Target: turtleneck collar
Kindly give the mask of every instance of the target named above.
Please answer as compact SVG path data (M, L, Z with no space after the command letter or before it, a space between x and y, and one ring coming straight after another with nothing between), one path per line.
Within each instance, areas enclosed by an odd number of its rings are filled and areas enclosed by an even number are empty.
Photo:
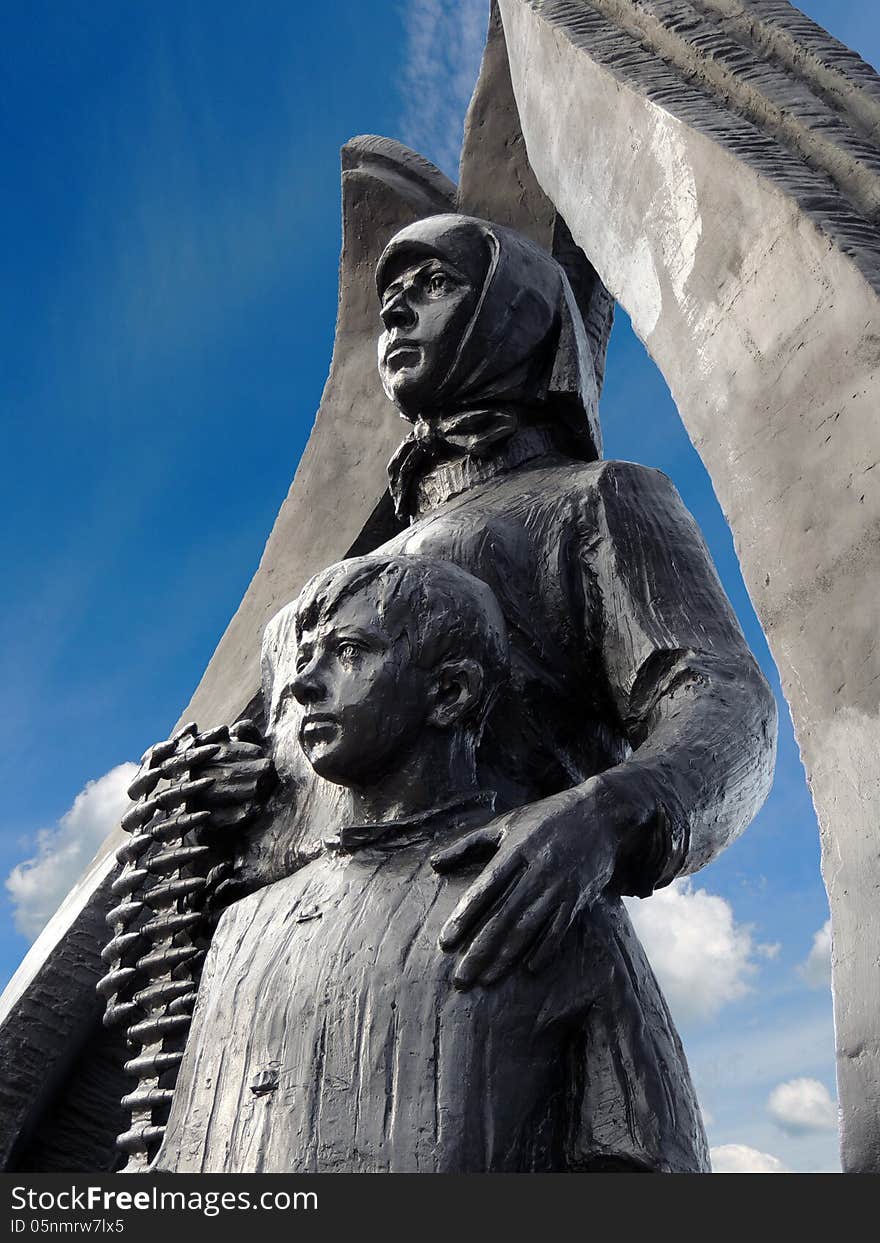
M415 520L444 502L476 485L513 469L525 462L558 451L550 427L530 424L527 420L529 413L515 407L466 410L428 419L420 416L415 422L412 431L393 456L388 467L389 487L397 516Z

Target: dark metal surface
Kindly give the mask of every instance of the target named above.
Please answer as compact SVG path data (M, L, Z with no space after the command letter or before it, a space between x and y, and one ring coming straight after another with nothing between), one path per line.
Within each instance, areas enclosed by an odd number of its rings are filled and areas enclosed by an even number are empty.
M695 526L666 477L631 464L602 462L590 422L590 357L557 263L521 238L480 221L442 216L401 231L379 265L382 383L415 429L392 465L392 493L412 524L375 555L330 568L268 626L264 642L264 711L281 787L270 807L275 836L324 837L319 855L228 908L215 932L158 1168L170 1170L589 1170L608 1162L661 1171L707 1169L705 1140L680 1041L619 897L651 890L705 864L747 824L769 789L775 745L775 703L750 654ZM553 384L562 342L577 355L568 392ZM509 669L497 655L504 630L509 634Z

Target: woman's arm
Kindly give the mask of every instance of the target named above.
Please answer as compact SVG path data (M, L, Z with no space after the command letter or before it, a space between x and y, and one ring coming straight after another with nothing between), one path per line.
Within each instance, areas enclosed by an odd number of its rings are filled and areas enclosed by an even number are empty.
M745 827L765 799L772 778L776 735L776 703L749 650L699 532L670 481L658 472L626 463L608 463L602 469L584 504L589 511L588 534L579 548L591 606L599 608L599 643L608 687L633 751L626 760L583 784L507 814L438 855L434 866L449 871L480 852L495 850L494 857L468 891L443 930L441 945L450 951L466 947L454 977L461 987L493 981L521 957L535 970L549 962L576 913L607 890L645 896L680 873L701 867Z
M602 777L610 796L626 799L625 791L653 814L651 841L639 827L622 831L616 877L623 892L645 896L680 873L698 870L741 832L762 806L771 785L775 759L777 720L775 700L745 640L697 526L668 477L657 471L627 463L607 463L597 486L599 538L584 557L584 572L593 579L600 599L603 661L610 687L633 754Z

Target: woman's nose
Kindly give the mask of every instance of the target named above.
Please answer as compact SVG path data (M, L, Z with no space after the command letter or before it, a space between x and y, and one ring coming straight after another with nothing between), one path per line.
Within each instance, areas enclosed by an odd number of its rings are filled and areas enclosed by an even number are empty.
M388 330L397 327L407 327L413 325L416 321L416 315L406 295L406 290L400 290L395 296L382 306L380 313L383 323Z

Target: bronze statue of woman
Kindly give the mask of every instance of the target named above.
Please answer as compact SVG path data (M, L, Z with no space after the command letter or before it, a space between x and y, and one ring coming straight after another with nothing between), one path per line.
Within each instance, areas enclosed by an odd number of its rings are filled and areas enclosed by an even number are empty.
M540 931L518 912L539 894L553 890L559 902L551 946L576 910L605 894L648 895L677 876L700 869L747 825L767 796L775 755L776 718L774 698L748 649L697 527L669 480L660 472L626 462L602 462L592 365L563 271L552 258L520 235L477 219L451 215L428 218L397 233L380 260L377 277L384 328L379 347L382 383L414 430L390 463L391 495L411 525L387 550L423 553L453 561L491 585L501 603L511 635L514 678L488 724L480 766L506 814L473 838L472 848L495 853L444 936L447 950L466 948L459 967L461 983L471 984L520 957ZM504 894L501 910L487 923L485 913ZM563 393L553 386L561 371L567 376ZM464 847L441 865L454 866Z
M388 468L394 505L410 525L379 552L451 562L492 588L509 632L511 671L491 709L476 758L479 788L494 793L494 816L436 850L432 865L440 876L467 878L439 933L438 951L454 964L451 981L464 997L497 988L507 978L553 970L585 912L601 931L604 993L567 1033L553 1144L534 1147L541 1160L507 1155L479 1168L706 1170L705 1139L677 1035L621 901L626 894L644 896L707 863L747 825L765 798L772 776L776 728L774 700L747 646L694 521L665 475L631 463L602 461L592 361L565 274L549 255L514 232L471 217L441 214L398 232L382 255L377 275L383 325L378 362L385 390L413 428ZM319 1136L309 1168L416 1168L411 1157L322 1161ZM260 1005L246 973L236 986L240 1006ZM460 1165L439 1155L434 1169L476 1170L472 1158ZM291 1168L277 1151L271 1168ZM474 1108L488 1109L487 1097L476 1094Z

